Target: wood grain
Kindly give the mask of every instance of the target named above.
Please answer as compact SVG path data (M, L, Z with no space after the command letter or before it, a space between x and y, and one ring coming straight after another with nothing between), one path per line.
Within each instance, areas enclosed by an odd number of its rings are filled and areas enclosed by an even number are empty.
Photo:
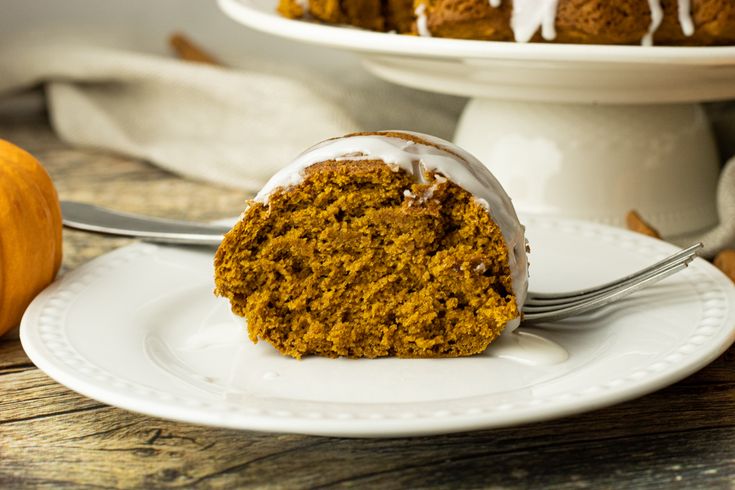
M24 352L16 340L4 340L0 337L0 375L11 372L32 368L33 365Z
M735 488L735 349L731 349L711 365L678 384L645 397L602 410L557 420L518 427L430 437L364 440L248 432L202 427L144 416L104 405L65 389L32 366L17 340L0 340L0 488L498 488ZM238 215L247 196L238 191L184 180L140 162L94 150L69 149L54 137L43 117L0 122L0 136L28 148L45 162L63 197L91 201L124 210L178 218L206 220ZM128 241L65 231L64 272Z

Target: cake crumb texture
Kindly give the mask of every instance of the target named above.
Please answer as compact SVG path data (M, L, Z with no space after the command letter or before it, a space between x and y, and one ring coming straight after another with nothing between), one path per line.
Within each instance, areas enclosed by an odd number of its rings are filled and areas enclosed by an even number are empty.
M425 172L425 182L416 182L416 177L377 160L327 161L310 166L301 184L273 192L267 203L251 202L242 220L226 235L215 257L216 293L230 299L233 313L246 318L251 341L266 340L282 353L297 358L311 354L330 357L453 357L481 353L519 313L512 290L507 250L500 231L486 210L478 204L470 193L438 174Z

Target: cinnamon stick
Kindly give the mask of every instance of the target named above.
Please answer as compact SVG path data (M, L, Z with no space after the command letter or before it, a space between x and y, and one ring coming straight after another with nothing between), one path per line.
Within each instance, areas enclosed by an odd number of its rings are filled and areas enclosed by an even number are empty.
M716 256L714 260L714 265L717 267L735 283L735 249L725 249Z
M626 220L628 229L648 236L660 239L661 237L658 231L643 219L637 211L632 210L627 213Z
M169 44L177 56L183 60L214 65L223 66L221 62L215 57L211 55L197 45L182 33L173 33L169 39Z

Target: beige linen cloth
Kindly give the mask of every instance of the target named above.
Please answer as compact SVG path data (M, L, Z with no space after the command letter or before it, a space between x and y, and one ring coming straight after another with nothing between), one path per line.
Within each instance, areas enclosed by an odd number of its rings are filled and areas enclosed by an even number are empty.
M0 95L44 82L53 126L60 137L71 144L103 148L142 158L178 174L254 191L258 189L280 166L314 143L330 137L360 130L395 128L412 129L450 138L463 100L406 89L346 72L334 81L319 72L254 60L251 67L236 70L123 51L69 44L53 46L0 48Z
M147 160L180 175L255 191L284 163L315 142L338 135L361 130L406 129L419 131L450 139L463 105L463 99L407 89L347 70L329 77L315 69L278 66L266 61L253 60L251 65L236 70L84 45L55 44L38 47L0 46L0 98L29 87L44 83L52 125L61 138L72 144L107 149ZM726 165L720 182L718 199L721 225L700 237L681 237L682 245L698 238L706 243L706 256L713 256L720 248L735 247L735 162L735 158ZM726 108L719 115L725 121L728 115Z

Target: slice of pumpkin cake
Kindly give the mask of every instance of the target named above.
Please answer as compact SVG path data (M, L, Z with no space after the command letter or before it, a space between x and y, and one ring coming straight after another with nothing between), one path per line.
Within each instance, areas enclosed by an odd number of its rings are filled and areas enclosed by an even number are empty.
M527 263L524 230L506 193L484 165L466 152L444 140L417 133L390 131L353 134L316 144L274 176L248 206L241 219L225 237L215 256L216 294L229 298L234 313L246 318L250 339L267 341L284 354L299 358L307 354L331 357L455 357L480 353L506 328L518 323L527 288Z

